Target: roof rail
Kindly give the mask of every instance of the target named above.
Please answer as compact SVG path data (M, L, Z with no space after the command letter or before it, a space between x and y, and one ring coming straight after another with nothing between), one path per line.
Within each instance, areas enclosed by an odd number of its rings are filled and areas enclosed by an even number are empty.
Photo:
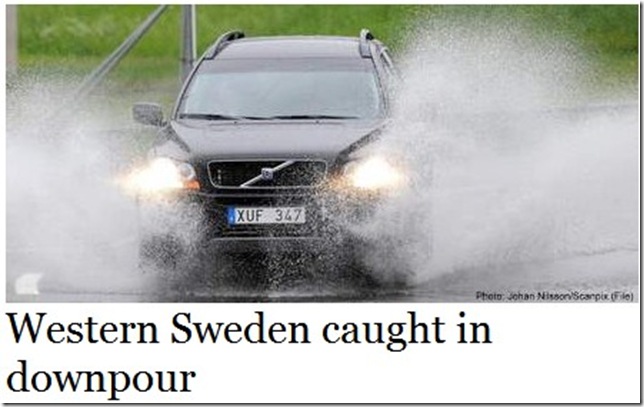
M204 59L211 59L215 57L223 48L227 43L239 39L244 38L245 36L244 32L239 30L230 31L225 33L219 37L211 48L205 53Z
M372 58L371 50L369 42L375 38L369 30L365 28L360 31L360 38L359 49L361 57L366 58Z

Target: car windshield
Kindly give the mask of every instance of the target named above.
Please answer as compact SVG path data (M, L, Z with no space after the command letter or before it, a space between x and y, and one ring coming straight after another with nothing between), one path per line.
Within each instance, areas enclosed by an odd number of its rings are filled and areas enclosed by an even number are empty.
M204 61L193 78L179 105L178 113L179 117L217 120L236 119L305 119L312 118L345 119L368 119L380 116L382 108L379 89L373 66L369 60L341 58L273 59L237 59Z

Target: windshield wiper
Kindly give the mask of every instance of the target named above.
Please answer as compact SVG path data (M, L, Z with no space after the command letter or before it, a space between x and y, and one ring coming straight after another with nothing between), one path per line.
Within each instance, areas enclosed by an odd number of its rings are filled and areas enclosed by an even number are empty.
M222 114L208 113L179 113L179 118L211 120L237 120L235 121L244 120L259 120L266 119L261 117L243 116L238 116Z
M360 117L352 116L320 115L287 115L265 116L240 116L212 113L180 113L178 118L185 119L219 120L230 120L234 121L251 120L323 120L327 119L334 120L357 119Z
M327 115L278 115L276 116L266 117L266 119L285 120L320 120L327 119L336 120L353 119L357 119L360 117L351 116Z

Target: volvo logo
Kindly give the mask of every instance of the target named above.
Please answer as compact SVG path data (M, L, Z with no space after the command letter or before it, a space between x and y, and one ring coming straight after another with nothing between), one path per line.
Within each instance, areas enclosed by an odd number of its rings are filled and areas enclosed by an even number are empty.
M261 168L261 179L265 181L271 181L274 179L274 175L275 169L273 168L268 168L264 167L266 168Z
M261 181L273 181L276 173L292 165L297 161L293 160L289 160L284 162L274 167L261 167L260 174L247 181L240 185L241 188L245 188L250 187Z

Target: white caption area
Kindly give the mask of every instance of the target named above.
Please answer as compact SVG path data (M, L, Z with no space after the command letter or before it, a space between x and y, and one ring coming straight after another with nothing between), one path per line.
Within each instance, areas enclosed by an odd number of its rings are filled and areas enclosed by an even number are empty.
M542 304L538 305L462 304L421 305L415 304L314 304L284 305L276 304L88 305L13 305L6 307L0 327L2 339L2 393L4 402L87 402L106 403L112 395L120 402L206 403L333 402L393 403L412 402L637 402L639 398L639 326L640 314L638 304L591 305L587 304ZM194 325L192 340L184 344L171 344L171 336L186 339L186 332L172 326L173 317L179 313L190 313L192 323L236 322L243 326L258 321L257 311L263 311L265 334L272 323L304 322L308 325L310 344L259 344L199 343ZM431 323L440 317L442 344L408 344L402 352L387 351L387 344L329 344L324 341L321 330L328 322L346 323L381 322L386 333L390 323L406 322L401 338L409 339L409 311L413 311L418 322L428 323L431 341L435 339ZM87 322L89 316L97 323L143 322L156 324L159 344L52 344L46 338L49 323ZM14 344L9 313L16 312L19 322L27 311L35 319L38 312L45 312L37 345L31 345L26 334L20 344ZM80 381L76 392L58 390L56 372L103 371L106 391L100 392L98 378L94 377L94 391L86 391L87 378ZM145 393L134 388L134 374L147 370L156 381L156 371L176 371L175 392L159 392L156 383ZM492 344L459 343L459 324L463 322L469 327L471 323L487 323ZM7 388L9 375L22 369L21 359L26 361L26 385L30 391L14 392ZM110 371L129 373L131 380L128 389L110 394ZM188 392L183 390L182 371L195 371L197 376L187 378ZM51 377L51 390L39 392L33 388L32 377L40 371L35 386L44 389ZM13 375L12 381L15 388L23 386L21 374ZM115 375L117 387L125 387L124 375ZM147 374L139 377L138 387L147 388ZM65 333L53 333L54 338L65 337ZM164 386L170 386L169 376L165 376Z

